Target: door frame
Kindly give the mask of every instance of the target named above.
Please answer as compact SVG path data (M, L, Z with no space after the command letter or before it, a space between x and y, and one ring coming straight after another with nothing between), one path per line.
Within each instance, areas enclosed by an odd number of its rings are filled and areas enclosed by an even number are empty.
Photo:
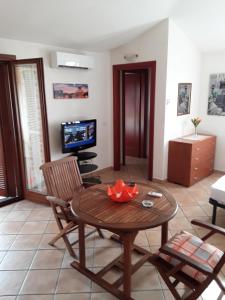
M148 179L151 180L153 179L153 160L154 138L154 127L155 105L155 101L156 67L156 61L149 61L145 62L125 64L113 65L113 129L114 151L114 170L120 170L121 164L121 113L122 115L121 106L121 73L124 71L139 70L141 69L149 71L148 81L150 89L150 99L149 103L150 107L149 120L149 147L147 152L148 154Z
M44 194L38 192L28 191L26 189L26 176L24 156L23 137L21 121L19 109L19 100L17 91L16 82L15 65L20 64L37 64L38 83L40 102L42 129L44 147L44 152L45 162L49 162L51 160L50 151L49 139L48 124L48 120L46 104L46 100L44 82L44 75L43 58L32 58L30 59L23 59L15 60L11 62L12 90L14 101L15 118L17 133L17 139L19 156L20 164L20 172L22 180L22 193L23 197L27 198L32 201L41 203L46 204L48 203Z

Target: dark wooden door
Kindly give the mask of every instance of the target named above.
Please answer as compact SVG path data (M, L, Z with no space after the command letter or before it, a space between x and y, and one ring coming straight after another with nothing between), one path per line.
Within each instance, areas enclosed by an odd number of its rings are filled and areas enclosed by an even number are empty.
M20 186L21 184L19 168L19 161L17 148L16 131L16 126L14 117L14 105L11 87L10 75L9 62L5 61L1 62L1 54L0 57L0 195L11 198L15 199L21 196L21 190Z
M125 155L130 156L139 157L140 140L139 139L139 123L140 101L140 92L141 88L140 83L140 73L125 73L124 83L125 97L124 96L125 103L124 107L125 111L125 149Z
M143 69L142 71L126 72L124 74L124 155L128 156L139 157L146 157L146 146L147 134L146 130L147 124L146 125L147 117L147 93L146 80L147 74Z

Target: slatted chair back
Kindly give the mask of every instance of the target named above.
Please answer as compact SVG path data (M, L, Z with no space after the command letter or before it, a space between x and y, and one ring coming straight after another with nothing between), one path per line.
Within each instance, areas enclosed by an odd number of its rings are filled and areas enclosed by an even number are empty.
M65 201L70 201L73 196L75 191L77 191L83 187L82 179L79 170L76 157L69 157L61 159L52 162L48 162L42 165L40 168L42 170L45 181L46 186L48 195L56 197Z

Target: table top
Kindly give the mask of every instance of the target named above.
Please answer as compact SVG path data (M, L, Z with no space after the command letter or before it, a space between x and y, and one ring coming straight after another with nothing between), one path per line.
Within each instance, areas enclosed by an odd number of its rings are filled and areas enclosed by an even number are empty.
M71 205L73 213L78 216L80 220L87 224L102 228L114 230L131 231L142 230L159 226L173 218L177 211L178 206L172 195L150 182L149 184L137 183L139 193L132 201L125 203L117 203L112 201L107 195L107 184L102 184L94 186L84 190L81 192L74 195ZM142 200L151 200L155 204L150 208L145 208L141 205ZM146 194L151 191L161 192L164 195L160 198L152 197Z

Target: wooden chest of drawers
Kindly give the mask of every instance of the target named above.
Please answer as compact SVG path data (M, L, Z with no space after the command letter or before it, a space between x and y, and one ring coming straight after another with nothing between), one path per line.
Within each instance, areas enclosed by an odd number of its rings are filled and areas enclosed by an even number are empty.
M216 141L216 136L199 135L196 139L196 137L192 135L170 141L169 144L168 171L168 181L180 184L188 187L192 185L205 177L209 176L213 172L214 166L215 149Z

